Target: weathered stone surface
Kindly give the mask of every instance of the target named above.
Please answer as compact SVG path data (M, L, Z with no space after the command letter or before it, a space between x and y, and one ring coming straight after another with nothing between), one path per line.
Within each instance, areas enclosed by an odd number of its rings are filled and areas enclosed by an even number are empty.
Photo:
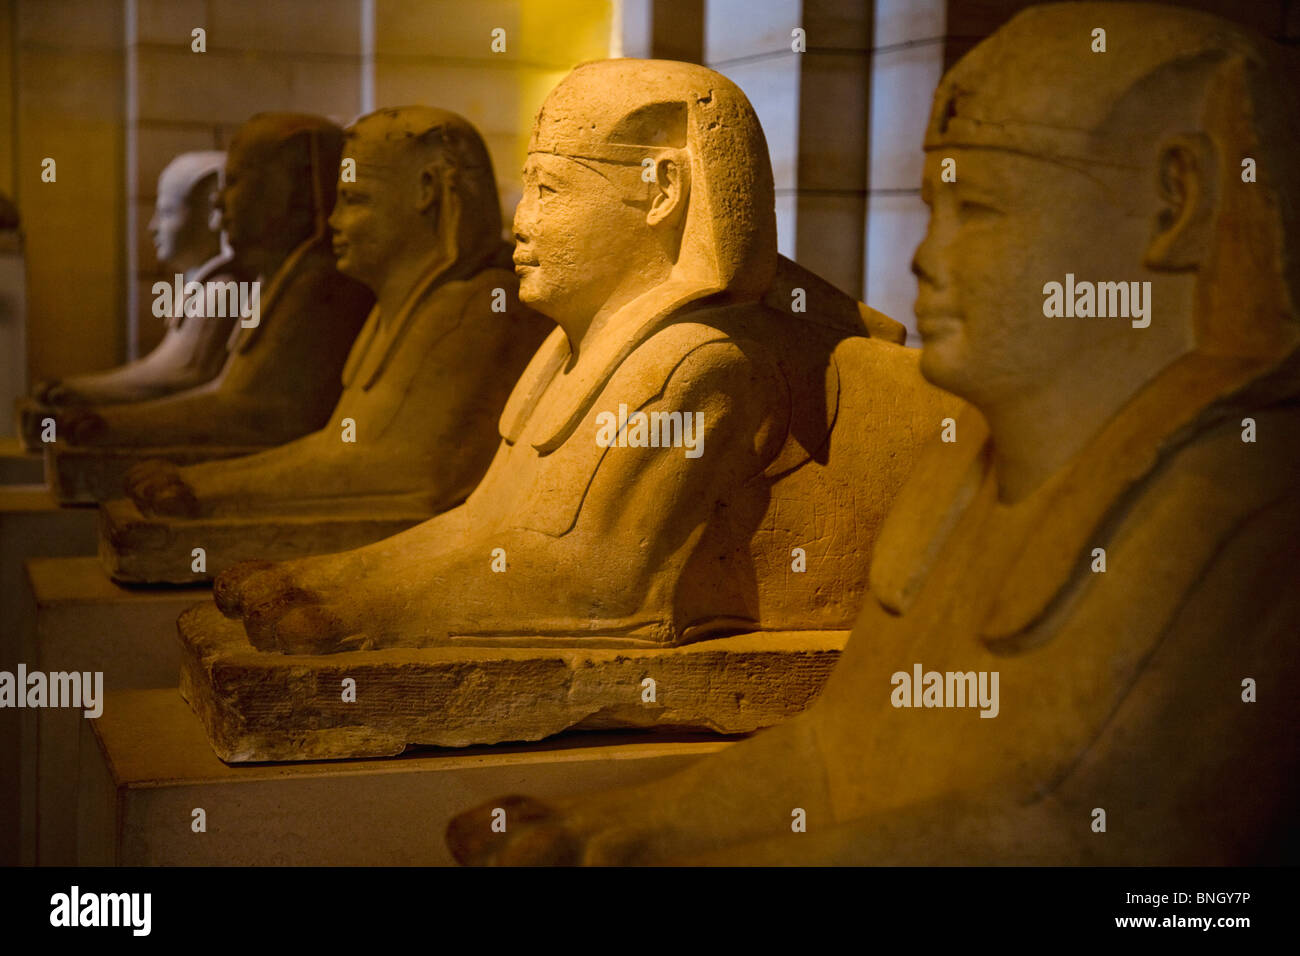
M142 515L134 503L124 498L103 503L100 508L99 553L104 569L112 579L126 583L154 583L185 584L209 581L217 574L241 560L282 560L300 555L326 553L358 547L399 532L431 517L428 505L417 496L354 496L319 504L320 511L255 517L163 518ZM194 572L192 550L198 546L205 550L205 571Z
M44 446L45 462L45 482L59 504L91 504L123 496L126 474L136 465L152 459L165 459L182 464L252 454L263 446L235 445L205 445L187 446L88 448L54 442Z
M215 608L205 604L187 611L178 622L183 648L181 691L200 718L219 757L229 762L330 759L398 754L410 743L462 747L471 744L539 740L568 729L654 728L744 733L778 722L801 710L816 696L839 655L845 636L842 632L798 632L725 637L676 648L565 648L466 646L391 649L332 655L275 655L252 649L238 624L224 619ZM342 700L345 678L356 681L356 702ZM655 702L643 701L645 679L653 679Z

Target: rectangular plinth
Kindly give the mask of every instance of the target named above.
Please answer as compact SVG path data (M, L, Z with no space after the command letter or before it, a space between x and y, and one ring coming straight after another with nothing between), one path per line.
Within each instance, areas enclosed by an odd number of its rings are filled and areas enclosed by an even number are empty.
M5 639L0 641L0 666L6 661L13 662L11 654L17 651L18 619L24 587L23 562L29 558L77 555L94 555L96 549L95 514L79 509L61 509L47 490L41 485L0 485L0 633Z
M116 447L71 446L54 442L45 446L44 480L60 504L90 504L125 496L124 483L126 475L135 464L151 459L165 459L182 465L211 460L254 454L270 446L219 445L201 446Z
M574 734L539 745L416 753L394 758L314 764L226 766L207 748L203 728L173 689L109 694L102 718L82 723L84 775L78 801L80 865L444 865L452 862L442 837L448 821L457 813L504 794L526 794L542 799L642 783L684 768L693 761L730 746L727 741L629 734ZM195 832L196 810L202 810L203 832Z
M105 570L115 580L128 583L192 583L212 580L217 574L239 561L253 559L280 560L352 549L389 537L433 516L427 509L354 499L340 500L334 508L322 506L321 513L243 518L172 519L144 516L130 499L106 502L100 509L100 554ZM193 548L205 549L204 571L194 571Z
M40 453L44 447L41 438L44 420L55 416L56 410L29 397L24 396L15 400L15 423L18 433L16 440L20 448L28 452Z
M22 659L24 634L28 632L33 618L22 566L28 558L39 556L91 555L95 554L95 514L83 509L60 509L44 486L37 485L0 486L0 669L12 672ZM31 855L19 849L31 847L31 835L20 831L20 775L19 740L26 746L36 735L35 719L28 712L4 707L0 712L0 865L13 864Z
M110 582L95 558L29 560L27 569L35 622L24 658L30 671L102 673L104 691L177 687L180 655L175 635L176 619L186 609L209 596L207 587L129 590ZM24 831L35 832L35 862L44 865L74 865L76 858L76 800L79 775L78 746L81 724L87 720L81 710L47 708L36 711L36 740L23 748L23 780L34 781L34 793L24 799Z
M224 618L212 603L188 610L178 622L182 646L181 691L203 723L216 754L228 762L332 759L399 754L408 744L450 746L543 739L568 729L648 728L743 733L774 724L804 709L819 692L847 640L847 632L770 632L715 639L676 648L535 648L462 646L364 651L324 655L287 655L256 651L248 642L241 623ZM344 700L345 681L355 681L355 701Z
M0 485L29 484L40 484L43 480L43 459L40 452L26 450L17 437L0 437Z

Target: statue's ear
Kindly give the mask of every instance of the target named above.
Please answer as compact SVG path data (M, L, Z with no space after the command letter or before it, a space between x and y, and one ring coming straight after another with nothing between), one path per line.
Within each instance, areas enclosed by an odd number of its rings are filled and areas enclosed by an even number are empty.
M220 187L219 176L218 172L214 170L206 174L193 184L187 197L193 208L201 211L206 215L210 209Z
M416 208L419 213L425 214L436 209L441 196L443 187L441 171L435 164L431 164L421 169L417 192Z
M1209 137L1201 133L1175 135L1160 145L1157 163L1157 186L1159 205L1152 236L1144 256L1144 265L1152 270L1172 272L1194 270L1204 262L1210 253L1217 202L1217 174L1214 146Z
M645 220L651 227L663 224L677 226L684 217L690 190L689 167L684 163L672 158L662 157L655 162L655 178L651 186L651 203Z

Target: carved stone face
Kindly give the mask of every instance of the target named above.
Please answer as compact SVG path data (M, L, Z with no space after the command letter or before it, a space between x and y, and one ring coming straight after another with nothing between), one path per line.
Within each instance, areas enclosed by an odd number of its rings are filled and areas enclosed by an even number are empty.
M217 178L214 174L204 178L187 192L179 184L166 182L166 177L161 177L154 212L148 225L159 264L166 265L188 250L206 250L217 245L211 226L211 214L217 188Z
M383 147L362 137L354 137L347 151L357 161L356 182L339 181L337 202L328 222L334 235L332 242L338 270L376 290L382 285L389 265L395 261L407 238L429 230L418 208L420 167L408 161L385 169L386 175L377 175L371 159L392 162L392 156L374 155Z
M1141 278L1142 252L1150 225L1144 215L1127 213L1113 194L1120 182L1140 191L1140 177L1126 175L1120 180L1079 172L1059 164L996 149L951 148L927 154L922 193L931 210L928 231L912 262L920 287L915 309L923 344L921 371L929 381L978 405L994 404L1016 395L1036 391L1052 381L1059 369L1105 338L1147 334L1120 319L1044 317L1044 283L1063 282L1068 272L1085 281L1135 280ZM956 159L956 182L941 181L942 158Z
M238 253L259 245L263 238L285 227L290 199L295 186L289 173L274 158L273 152L242 141L237 137L230 147L223 185L216 202L221 214L221 224L232 248Z
M516 210L513 227L517 242L514 254L515 270L520 279L520 298L535 309L557 320L567 317L589 320L619 287L635 274L649 232L643 199L646 190L639 188L639 167L568 158L535 152L529 155L523 171L523 194Z

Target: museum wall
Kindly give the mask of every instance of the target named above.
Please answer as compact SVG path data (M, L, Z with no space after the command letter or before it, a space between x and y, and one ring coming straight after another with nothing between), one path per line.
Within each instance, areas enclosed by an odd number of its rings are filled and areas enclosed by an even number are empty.
M126 281L123 221L125 204L123 4L120 0L9 0L13 65L11 154L14 158L13 194L23 220L27 269L27 365L29 380L106 366L123 355L126 347ZM55 159L56 184L42 181L43 159Z

